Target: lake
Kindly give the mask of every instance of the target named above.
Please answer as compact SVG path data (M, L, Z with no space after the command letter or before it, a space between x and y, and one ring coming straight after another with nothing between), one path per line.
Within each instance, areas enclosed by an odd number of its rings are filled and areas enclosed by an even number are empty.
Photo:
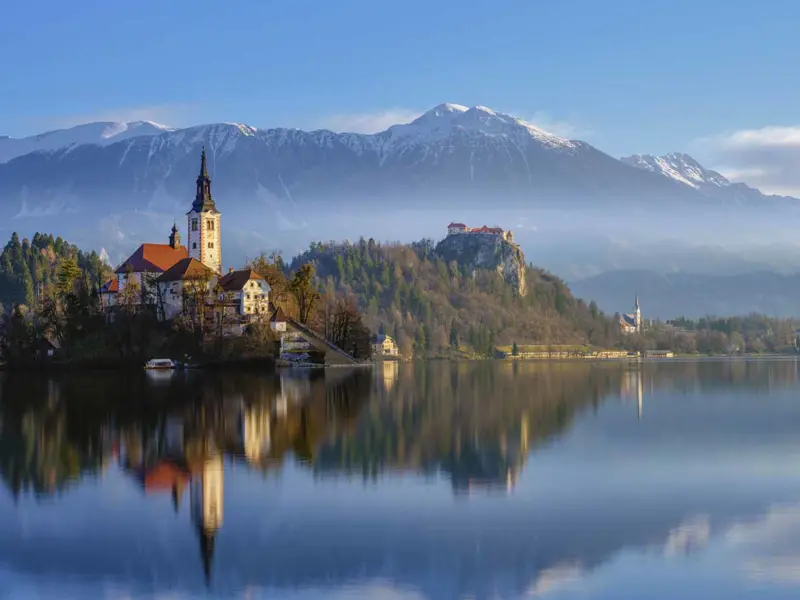
M296 371L273 374L188 372L122 375L104 373L43 375L0 374L0 598L233 598L338 599L653 598L800 598L800 363L794 360L676 361L640 363L438 362L376 365L373 369Z

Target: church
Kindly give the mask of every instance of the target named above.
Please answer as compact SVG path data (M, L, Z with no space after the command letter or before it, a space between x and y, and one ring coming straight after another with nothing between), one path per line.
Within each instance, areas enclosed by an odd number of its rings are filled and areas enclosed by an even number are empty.
M226 319L243 323L266 317L269 311L269 297L270 287L263 277L251 269L230 270L223 275L221 247L221 214L213 199L205 149L203 147L194 200L187 214L187 246L182 245L177 223L173 225L166 244L142 243L134 253L116 268L114 277L100 289L101 302L111 315L120 305L154 308L160 319L169 320L183 314L189 301L196 301L198 293L210 304L223 307Z
M624 334L628 334L641 333L643 329L642 313L641 312L638 293L635 299L634 313L622 314L619 321L620 331Z

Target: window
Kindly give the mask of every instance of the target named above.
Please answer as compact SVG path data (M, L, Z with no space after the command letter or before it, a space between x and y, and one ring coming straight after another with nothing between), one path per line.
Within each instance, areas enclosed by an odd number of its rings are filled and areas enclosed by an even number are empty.
M195 242L193 242L192 247L193 249L197 249L197 243Z
M194 231L198 231L198 219L192 219L191 224L191 230Z
M213 219L208 219L207 222L207 228L209 231L213 231L215 227L215 223Z
M209 249L213 249L214 247L214 243L212 242L208 242L208 247Z
M246 299L249 300L251 299L251 297L249 293L247 294L246 295Z

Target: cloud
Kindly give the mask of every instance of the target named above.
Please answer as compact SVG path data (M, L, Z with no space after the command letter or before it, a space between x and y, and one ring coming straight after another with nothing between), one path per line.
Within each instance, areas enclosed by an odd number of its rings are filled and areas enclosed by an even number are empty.
M582 567L578 564L559 564L552 567L544 569L540 572L536 580L529 588L526 595L530 597L541 597L557 590L563 590L566 588L573 589L580 583L584 575Z
M68 115L60 115L32 118L29 125L38 132L46 130L63 129L86 123L110 121L117 122L144 121L152 121L164 125L174 127L181 127L191 125L195 110L192 105L184 104L161 104L155 105L112 109Z
M704 157L704 161L732 181L745 183L766 193L771 194L800 196L800 126L769 126L758 129L746 129L698 139L691 143L695 152Z
M576 124L565 120L560 120L555 118L546 111L536 111L532 115L520 117L526 122L542 130L562 138L571 139L575 139L579 136L586 136L592 133L588 129L582 128Z
M411 122L423 113L415 110L400 108L389 109L371 112L357 113L344 113L329 116L320 120L316 126L338 132L367 133L374 133L383 131L392 125Z
M732 525L723 536L728 551L733 551L741 563L741 571L754 581L795 585L800 584L800 551L797 541L800 530L800 505L777 505L772 507L762 516L756 519Z

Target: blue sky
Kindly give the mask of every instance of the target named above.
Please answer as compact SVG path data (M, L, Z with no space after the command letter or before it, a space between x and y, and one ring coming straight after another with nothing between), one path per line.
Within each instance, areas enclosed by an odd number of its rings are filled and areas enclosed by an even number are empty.
M445 2L434 0L238 0L230 1L139 0L135 2L30 0L6 5L0 24L0 82L0 133L19 136L93 120L150 119L176 126L216 121L241 121L258 127L287 126L369 130L418 113L441 102L481 104L525 118L557 133L586 140L612 154L690 150L711 156L707 138L712 138L717 150L737 132L763 133L766 126L780 127L783 135L797 133L800 79L796 74L800 4L797 0L672 0L668 3L621 0L510 0Z

